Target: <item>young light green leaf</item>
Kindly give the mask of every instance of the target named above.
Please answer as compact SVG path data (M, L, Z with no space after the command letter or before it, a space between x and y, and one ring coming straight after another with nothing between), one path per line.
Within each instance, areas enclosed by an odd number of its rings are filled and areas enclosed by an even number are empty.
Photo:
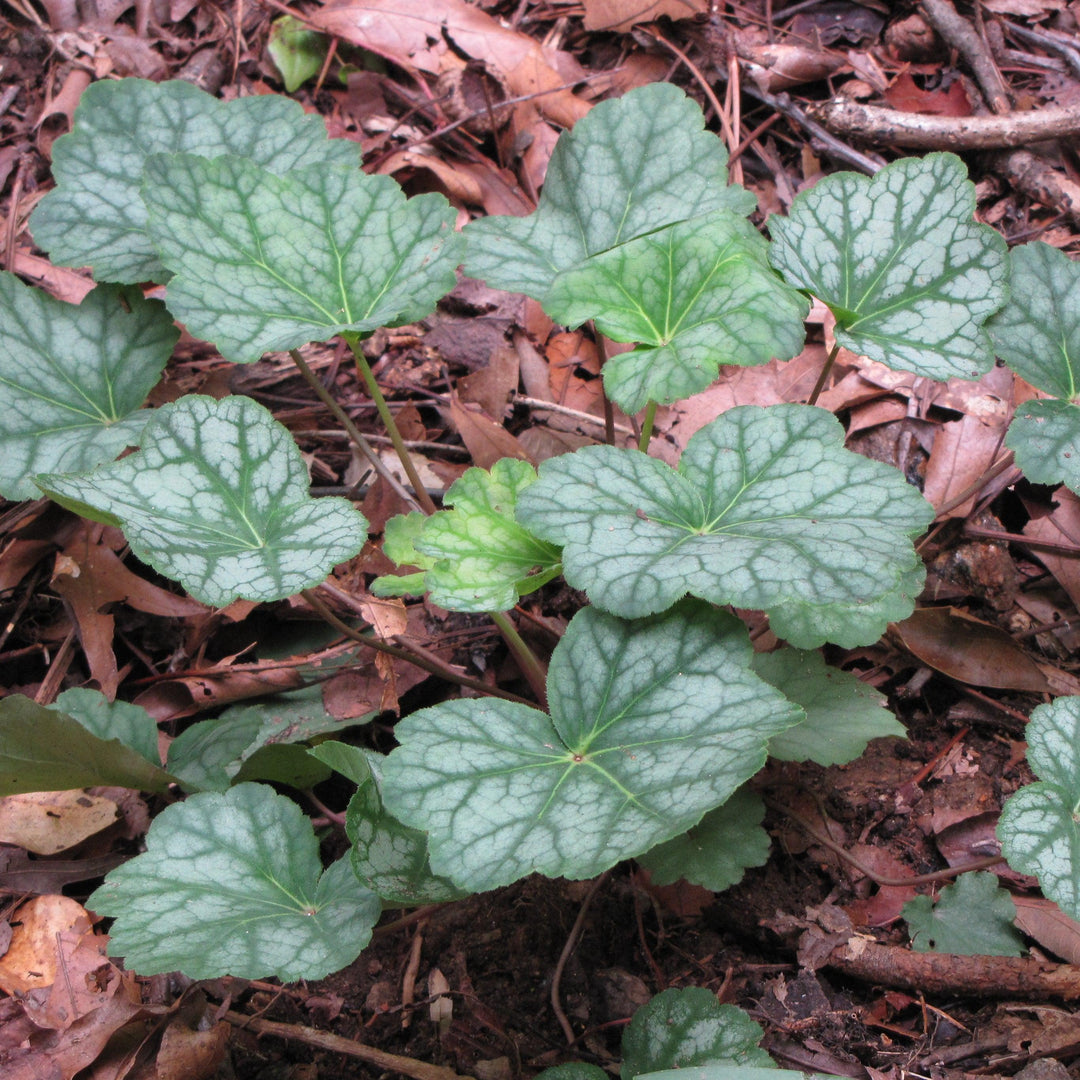
M76 720L88 731L102 740L118 740L158 768L161 763L157 724L145 709L140 706L122 701L110 701L99 691L86 688L73 688L61 693L49 709L64 713Z
M144 975L179 971L196 980L231 975L243 978L318 979L349 964L367 944L380 911L379 899L357 882L345 858L323 871L312 826L295 803L260 784L242 784L223 794L205 792L166 808L154 821L146 838L147 851L112 871L86 903L98 915L114 917L109 951L124 958L127 968Z
M267 50L281 75L287 93L293 93L305 82L319 73L326 58L329 40L323 35L309 29L305 23L290 15L284 15L271 22Z
M555 276L590 257L662 227L721 208L748 215L754 208L754 197L741 188L727 186L727 152L719 139L704 130L704 119L699 107L671 83L652 83L595 106L571 131L561 136L551 157L537 210L526 218L492 215L467 226L466 272L496 288L526 293L542 301Z
M120 733L110 738L100 737L66 712L41 706L21 695L13 694L0 700L0 796L98 786L117 786L158 793L166 791L175 778L121 739L144 740L126 722L131 718L121 710Z
M767 738L798 720L799 710L751 674L746 630L735 619L700 602L688 602L661 616L630 623L588 608L576 613L552 657L547 687L552 716L522 705L497 699L453 701L415 713L396 725L399 744L385 764L383 797L388 810L407 825L429 832L431 870L475 892L505 884L534 872L577 879L591 877L624 858L633 857L690 828L762 766Z
M239 782L258 779L288 783L296 787L309 787L328 777L331 766L308 754L307 749L299 744L364 723L375 714L342 720L327 713L322 703L321 690L318 686L274 695L257 704L238 705L226 709L218 718L192 724L174 739L169 748L168 767L189 788L222 791Z
M888 736L906 737L906 730L885 706L886 697L853 675L827 665L819 652L782 648L770 653L755 653L752 665L756 673L805 710L806 718L770 741L769 756L786 761L812 761L824 766L846 763L861 755L870 740Z
M548 1068L537 1075L536 1080L609 1080L609 1074L597 1065L583 1062L571 1062Z
M224 357L235 362L256 362L266 351L290 349L344 332L361 333L413 321L428 314L455 283L462 242L453 230L455 211L443 196L429 193L408 200L394 179L340 166L316 165L278 176L242 157L222 157L212 161L190 155L158 155L147 160L142 193L149 212L149 233L165 266L176 275L168 285L167 300L170 310L196 335L215 344Z
M112 459L127 446L136 444L150 413L141 409L147 395L157 382L180 334L161 302L144 299L140 290L101 286L90 292L79 306L56 300L43 291L23 285L15 275L0 271L0 386L5 402L0 414L0 496L13 500L36 498L39 493L31 477L40 472L78 472Z
M682 222L608 250L557 276L543 303L547 313L557 321L574 327L593 317L599 330L615 341L641 343L635 350L610 357L603 367L604 388L610 398L629 415L652 401L668 404L704 390L716 379L720 364L754 365L793 357L802 348L807 303L800 294L786 286L767 265L765 241L749 221L728 211L719 211L705 217Z
M520 494L536 481L536 470L525 461L503 457L489 472L478 468L469 469L447 490L443 504L450 508L428 517L414 541L415 551L433 561L424 578L433 601L446 609L468 612L505 611L515 606L520 597L541 587L561 571L559 548L536 539L513 516Z
M1006 801L997 828L1002 850L1012 868L1038 877L1044 893L1053 900L1073 919L1080 919L1080 697L1068 696L1040 706L1033 711L1027 728L1028 762L1039 781L1023 787Z
M137 79L95 82L83 94L75 114L73 130L54 143L52 169L57 187L40 202L29 222L36 243L60 266L93 266L95 280L130 283L163 279L167 276L146 234L146 212L139 194L145 159L156 153L189 153L209 158L230 154L244 157L280 175L303 164L360 165L360 147L352 141L328 140L325 125L319 115L307 115L299 103L274 95L252 96L225 103L183 81L155 83Z
M1080 490L1080 266L1058 250L1040 241L1013 248L1010 257L1012 272L1010 301L987 325L998 355L1019 375L1044 392L1054 395L1054 400L1032 400L1018 406L1005 441L1030 481L1047 484L1064 483L1074 490Z
M378 597L421 596L427 591L426 572L435 565L435 559L416 551L415 543L423 531L428 515L417 510L406 514L399 514L387 520L384 530L383 553L400 567L418 567L420 572L395 575L384 575L374 580L371 585L371 592Z
M700 822L685 833L643 854L638 860L649 872L655 885L668 885L682 879L716 892L724 891L741 880L747 868L762 866L767 862L771 843L769 835L762 826L765 808L760 796L744 787L735 792L724 804L707 813Z
M367 774L357 780L358 790L350 801L346 814L346 832L353 845L351 852L352 867L359 880L388 903L410 906L456 900L468 894L447 880L432 873L429 861L427 834L403 824L386 811L381 795L383 755L368 752L366 756Z
M539 480L520 497L517 518L540 538L562 546L565 579L603 609L631 619L663 610L687 593L718 603L768 611L777 635L805 649L830 640L847 648L877 640L887 623L909 615L924 573L909 538L923 530L933 517L933 508L894 469L845 450L842 425L824 410L798 405L732 408L689 439L677 470L641 453L602 446L585 448L543 463Z
M306 751L312 756L357 785L365 783L371 774L366 751L359 747L333 740L328 740L319 743Z
M682 989L668 989L657 995L635 1013L623 1036L622 1051L621 1080L632 1080L641 1075L663 1070L712 1065L746 1066L773 1068L772 1058L757 1046L763 1035L763 1029L742 1010L734 1006L720 1004L713 993L701 986Z
M831 175L795 199L789 218L770 218L772 263L792 285L808 290L824 302L836 317L835 341L848 349L894 367L944 381L951 377L975 379L993 367L993 351L982 323L1004 302L1008 277L1005 241L993 228L974 222L975 190L959 157L937 152L921 158L904 158L887 166L871 179L848 171Z
M300 452L287 429L275 421L267 410L247 397L213 398L191 395L158 409L144 430L141 452L85 475L47 475L37 480L47 495L87 516L121 525L135 554L163 574L181 582L194 597L209 605L224 606L239 596L258 601L278 600L320 583L334 566L359 552L366 537L367 522L344 498L311 499L307 474Z
M907 924L913 950L920 952L934 952L958 955L1021 956L1024 951L1023 941L1013 925L1017 910L1007 891L1000 887L997 876L989 872L961 874L953 884L942 889L936 904L927 895L921 895L903 905L902 914Z

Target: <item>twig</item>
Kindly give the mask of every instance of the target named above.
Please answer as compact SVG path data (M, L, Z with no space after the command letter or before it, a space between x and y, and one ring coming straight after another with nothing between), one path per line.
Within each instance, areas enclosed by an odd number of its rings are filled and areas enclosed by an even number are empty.
M562 1008L560 998L561 980L564 969L580 938L588 910L599 889L611 874L609 869L593 881L582 903L577 916L558 959L552 978L550 994L550 1002L554 1013L567 1040L568 1045L573 1045L575 1041L573 1029Z
M874 143L926 150L979 150L1008 148L1051 139L1076 137L1080 132L1080 108L1046 108L995 116L950 117L908 113L857 103L841 97L809 107L811 115L835 134L863 139Z
M1062 40L1052 34L1026 27L1013 23L1008 23L1008 31L1023 41L1034 44L1059 57L1070 67L1075 75L1080 76L1080 51L1075 43L1075 39Z
M1080 999L1080 966L1051 963L1024 958L993 956L965 956L934 952L918 953L905 948L881 945L858 935L833 950L825 966L862 980L885 986L900 987L932 994L977 997L1021 997L1031 999L1058 998L1068 1000Z
M1028 150L1018 149L999 153L994 157L994 167L1004 175L1011 185L1035 201L1066 214L1076 222L1080 222L1080 185L1063 173L1053 168L1050 163Z
M514 393L511 399L511 404L521 404L538 411L547 411L570 417L593 426L602 427L606 426L605 418L595 416L591 414L565 406L521 394ZM624 425L613 423L612 427L615 432L632 436L634 433L632 429Z
M821 144L825 150L835 158L848 164L871 176L884 167L884 160L873 154L864 154L843 142L820 122L793 102L786 92L775 95L756 88L748 81L743 87L743 93L762 102L796 123Z
M294 1040L319 1049L364 1061L379 1070L393 1072L419 1080L474 1080L469 1076L458 1074L451 1069L377 1049L347 1038L302 1025L282 1023L248 1016L229 1009L223 1018L235 1027L252 1030L260 1035L268 1035L287 1040Z
M950 0L921 0L920 5L930 22L945 42L955 49L964 57L992 111L1002 115L1012 110L1008 90L986 43L971 24L958 13Z

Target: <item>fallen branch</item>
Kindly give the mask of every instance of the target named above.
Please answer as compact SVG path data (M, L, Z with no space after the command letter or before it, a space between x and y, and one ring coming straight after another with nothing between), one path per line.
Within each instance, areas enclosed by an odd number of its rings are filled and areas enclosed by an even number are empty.
M1016 189L1045 206L1056 209L1069 216L1075 221L1080 222L1080 186L1063 173L1057 170L1047 161L1027 150L1018 149L1003 152L995 156L994 165Z
M864 139L874 143L926 150L971 150L1006 149L1041 141L1080 136L1080 107L1049 108L991 116L953 117L907 113L861 104L845 99L833 99L807 109L811 116L837 135Z
M975 997L1018 997L1036 1000L1051 998L1067 1000L1080 999L1080 966L1054 963L1022 958L991 956L963 956L940 953L917 953L901 947L880 945L861 937L852 937L844 944L833 949L824 966L867 982L931 994L948 994Z
M251 1030L260 1035L268 1035L287 1040L294 1040L319 1049L355 1058L375 1066L378 1070L394 1072L418 1080L474 1080L450 1069L407 1057L389 1053L337 1035L302 1025L282 1023L249 1016L231 1010L226 1012L224 1018L235 1027Z

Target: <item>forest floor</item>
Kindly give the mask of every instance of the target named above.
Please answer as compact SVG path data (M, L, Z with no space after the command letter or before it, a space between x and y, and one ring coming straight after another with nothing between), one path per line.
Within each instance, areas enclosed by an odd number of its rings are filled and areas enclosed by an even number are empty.
M366 1046L431 1063L480 1080L516 1080L563 1061L617 1062L620 1035L632 1012L665 987L704 986L745 1009L765 1028L764 1045L782 1067L854 1077L1057 1075L1080 1056L1080 1024L1067 1001L1012 982L1000 957L978 957L950 972L912 951L900 908L932 885L903 880L997 853L994 825L1003 800L1031 777L1024 759L1024 718L1051 693L1078 693L1080 501L1068 491L1033 487L1009 471L987 480L1014 407L1030 390L1000 367L977 383L941 383L892 372L844 352L820 403L844 420L852 449L900 467L942 513L926 543L928 617L907 622L871 648L827 651L827 659L884 692L910 738L876 740L861 758L843 767L771 765L758 783L770 798L771 859L721 895L685 883L657 888L643 869L624 863L597 883L534 879L439 908L385 916L372 944L351 967L318 983L285 985L224 979L194 988L180 976L146 979L143 999L167 1008L153 1024L103 1026L96 1058L80 1058L61 1029L46 1044L15 994L0 996L0 1056L12 1054L12 1077L226 1077L336 1080L385 1072L361 1055ZM1010 110L1080 109L1080 2L1061 0L989 0L962 7L950 33L945 4L667 0L334 0L324 5L188 0L10 0L0 15L0 185L4 267L66 300L82 299L87 277L49 264L26 228L30 212L50 186L50 152L89 83L106 77L183 78L223 97L284 92L268 47L274 20L290 10L311 20L315 70L293 96L324 117L331 135L360 142L368 169L392 175L410 192L443 191L466 219L532 210L557 134L601 99L653 81L673 81L698 100L732 152L732 176L756 194L761 225L824 174L933 149L956 148L977 184L977 216L1014 243L1037 239L1080 256L1080 159L1075 138L1019 147L1007 133ZM88 684L146 707L168 735L231 704L295 686L312 650L313 613L303 602L235 605L208 617L124 553L121 535L42 504L0 507L0 696L20 692L47 703L63 688ZM535 303L465 280L423 324L377 334L365 347L431 488L439 493L466 468L510 455L537 461L603 438L598 356L587 334L555 328ZM314 491L352 495L378 534L401 501L367 474L285 355L238 368L185 336L151 402L158 405L186 393L246 393L270 408L308 455ZM114 791L123 822L50 856L30 856L8 832L0 849L0 887L10 918L27 896L61 894L83 901L105 870L135 851L159 803ZM674 462L691 433L732 405L806 400L826 352L828 317L815 307L804 352L789 363L726 371L711 390L660 412L654 452ZM323 688L326 708L338 718L381 712L367 735L388 750L394 718L454 695L455 686L401 662L389 668L359 656ZM443 664L523 694L529 693L491 622L411 604L408 632ZM1080 965L1080 927L1039 896L1035 882L998 866L1032 955ZM517 617L533 647L548 654L581 598L555 584L524 600ZM308 349L309 363L375 441L377 420L340 347ZM833 98L914 118L915 136L850 131L819 106ZM357 596L391 565L374 542L336 574L338 588ZM327 856L346 848L337 822L349 792L327 782L309 811L326 829ZM223 1018L163 1065L162 1034L176 1016ZM876 967L840 961L830 944L854 929L888 950ZM997 145L970 149L965 120L988 111L1004 120ZM551 1003L554 995L576 1037L570 1047Z

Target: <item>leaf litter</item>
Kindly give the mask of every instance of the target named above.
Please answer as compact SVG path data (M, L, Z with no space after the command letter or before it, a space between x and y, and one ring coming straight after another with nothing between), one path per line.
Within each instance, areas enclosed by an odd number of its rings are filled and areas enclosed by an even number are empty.
M879 94L897 110L959 117L958 69L924 17L914 29L872 4L787 15L781 5L751 5L696 32L675 5L587 3L582 15L546 5L329 3L307 12L313 26L336 35L338 54L318 88L310 79L296 96L360 146L373 170L451 197L458 212L525 215L534 209L558 126L571 126L611 87L664 79L676 54L634 26L667 14L662 30L729 94L722 107L758 202L813 182L835 145L799 155L808 137L779 101L754 97L783 90L811 101L824 70L862 101ZM850 448L899 466L945 511L924 552L930 567L934 651L903 627L899 638L829 657L885 691L909 729L910 741L882 740L850 765L804 766L789 809L886 881L989 852L994 814L1028 775L1017 741L1039 690L1069 682L1077 611L1075 496L1064 487L995 488L955 501L1007 449L999 444L1004 423L1033 393L992 370L981 383L930 383L845 352L820 402L847 422ZM611 992L617 971L656 992L668 984L707 986L729 1001L762 1003L757 1019L775 1025L774 1052L788 1066L898 1076L900 1067L1018 1069L1033 1055L1075 1057L1068 1015L988 1004L993 965L934 993L935 1029L913 996L795 970L791 918L840 934L825 902L835 893L854 928L876 927L888 948L901 949L898 886L880 885L772 805L764 823L790 840L788 856L748 870L741 883L697 910L629 878L612 879L589 914L584 938L564 970L563 997L598 1061L616 1049L603 1033L632 1007ZM436 704L439 681L388 656L376 663L304 641L312 611L299 603L210 614L129 556L111 529L72 527L60 512L40 509L2 523L4 597L13 615L0 649L5 696L92 683L120 698L145 704L167 738L224 706L321 679L328 711L342 718ZM303 989L240 988L247 1009L271 1006L290 1025L308 1023L335 994L355 1019L337 1029L416 1058L448 1060L463 1073L508 1080L562 1059L561 1037L547 1022L545 990L583 895L572 885L533 879L429 914L428 921L382 935L353 968ZM213 1076L227 1054L240 1075L257 1075L268 1053L293 1066L305 1052L248 1045L199 1000L137 981L103 956L104 940L75 901L29 959L7 949L21 969L42 970L46 997L0 999L0 1047L7 1076L71 1076L96 1061L112 1075ZM490 346L473 347L469 361L435 341L435 319L384 345L396 401L417 409L424 443L467 449L469 464L490 467L486 455L546 458L569 439L602 442L603 429L572 414L602 418L591 342L528 312L509 316L506 329L532 335L529 363L478 391L461 384L486 370ZM25 34L12 62L15 96L0 109L0 163L10 230L5 266L71 304L83 298L87 279L39 258L22 224L38 196L53 138L67 127L84 74L64 51L34 59L46 34L14 4L1 29ZM175 4L167 16L155 9L99 22L82 42L98 77L164 74L164 45L191 74L210 57L207 79L228 98L279 89L279 75L264 50L270 15L245 5L226 29L198 5ZM806 401L833 333L817 313L805 351L792 361L723 371L713 387L661 412L659 455L674 466L693 434L733 407ZM118 855L88 839L30 861L31 834L17 824L0 849L0 878L11 896L38 891L47 906L64 887L75 896ZM1053 35L1066 4L987 4L1013 53L1006 78L1035 101L1068 100L1068 63L1011 28ZM1075 255L1075 219L1044 183L1042 201L989 162L976 187L980 214L1011 238L1037 237ZM515 678L488 628L424 602L409 605L407 632L445 663L506 686ZM1017 894L1018 926L1052 955L1075 961L1077 927L1053 905ZM221 359L182 339L158 393L212 389L231 377ZM415 955L422 983L448 987L454 1007L447 1026L409 1013L399 975ZM440 94L472 66L493 97L474 131ZM527 605L538 643L550 650L576 604L570 595L542 593ZM336 425L293 380L252 390L280 417L302 407L326 430ZM314 476L344 480L350 458L340 443L313 436ZM330 360L320 369L369 428L365 394ZM437 482L447 488L463 462L425 446ZM74 5L52 4L50 31L86 30ZM137 1072L121 1048L156 1027ZM377 548L357 557L374 574L389 570ZM37 919L20 908L10 914L17 934ZM569 415L515 402L519 396L570 410ZM364 513L381 498L378 482L367 487ZM324 1060L323 1075L356 1075ZM472 335L473 309L454 330ZM698 94L684 68L673 79ZM331 807L342 792L319 789Z

